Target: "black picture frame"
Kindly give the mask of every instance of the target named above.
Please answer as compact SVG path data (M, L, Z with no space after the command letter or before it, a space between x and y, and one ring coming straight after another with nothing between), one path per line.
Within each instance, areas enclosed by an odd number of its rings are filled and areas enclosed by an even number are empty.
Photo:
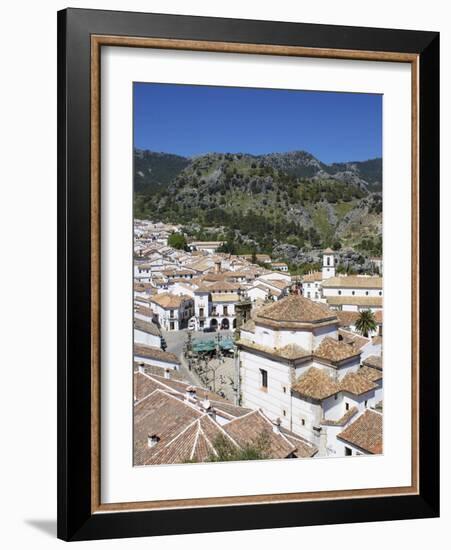
M169 15L77 9L68 9L58 12L58 537L65 540L80 540L283 527L309 525L438 517L439 513L439 147L439 33L431 32ZM420 337L419 428L419 495L227 506L161 510L91 513L91 343L91 185L91 135L90 96L91 38L93 34L308 47L344 50L411 53L419 56L419 269L419 333Z

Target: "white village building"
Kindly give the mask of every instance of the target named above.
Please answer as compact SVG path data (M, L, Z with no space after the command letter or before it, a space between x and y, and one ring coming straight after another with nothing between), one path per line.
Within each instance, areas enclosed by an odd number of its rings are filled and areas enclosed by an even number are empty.
M338 434L368 408L375 407L382 398L382 370L376 374L371 370L361 368L361 351L358 346L339 339L339 322L335 312L323 304L314 302L299 295L293 294L272 304L261 308L254 319L240 327L240 339L237 343L239 354L241 405L254 409L259 408L272 420L280 419L282 427L298 434L319 448L319 456L344 455L344 448L337 438Z
M339 311L353 311L358 312L369 309L374 312L382 310L383 298L383 279L379 276L357 275L342 275L336 276L336 269L337 261L333 249L329 248L323 251L322 270L305 275L302 279L301 291L303 296L315 301L326 303L332 308Z

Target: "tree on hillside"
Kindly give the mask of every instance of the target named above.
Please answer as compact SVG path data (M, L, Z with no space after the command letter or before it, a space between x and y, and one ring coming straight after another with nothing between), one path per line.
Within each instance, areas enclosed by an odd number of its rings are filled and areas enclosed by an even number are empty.
M375 331L377 329L377 325L374 314L371 310L365 310L361 311L355 325L358 332L365 337L368 337L369 332Z
M173 233L169 236L168 241L168 245L174 248L179 249L185 249L187 245L187 243L186 239L184 235L180 233Z

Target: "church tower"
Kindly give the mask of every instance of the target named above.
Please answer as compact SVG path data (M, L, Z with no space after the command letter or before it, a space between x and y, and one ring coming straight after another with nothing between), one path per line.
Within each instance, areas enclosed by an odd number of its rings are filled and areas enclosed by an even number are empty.
M323 251L322 278L323 280L328 278L335 277L335 268L334 251L330 248L328 248Z

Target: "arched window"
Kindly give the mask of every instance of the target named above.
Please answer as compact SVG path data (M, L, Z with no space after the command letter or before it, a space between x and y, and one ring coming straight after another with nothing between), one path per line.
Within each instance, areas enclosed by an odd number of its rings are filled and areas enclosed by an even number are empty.
M342 292L341 290L338 290L338 294L339 296L343 293Z

